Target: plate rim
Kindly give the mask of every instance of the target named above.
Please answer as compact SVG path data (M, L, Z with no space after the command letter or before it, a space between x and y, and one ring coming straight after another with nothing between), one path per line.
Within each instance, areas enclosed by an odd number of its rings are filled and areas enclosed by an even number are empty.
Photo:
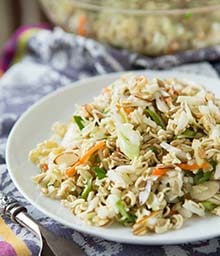
M72 226L67 220L63 219L48 211L41 206L34 202L23 190L21 185L17 181L13 173L10 162L10 149L13 142L13 137L15 136L17 128L29 114L33 110L38 107L43 103L65 91L72 90L76 87L85 86L91 82L104 80L109 79L117 79L120 75L125 74L131 73L136 74L144 74L146 77L148 73L155 75L176 76L180 76L183 80L182 76L186 76L186 79L193 80L193 76L196 79L203 79L211 81L220 82L220 78L215 78L196 74L174 71L165 70L161 71L153 70L140 70L136 71L129 71L115 72L108 74L91 77L76 81L68 84L48 94L33 104L20 115L18 119L13 126L8 136L5 152L6 167L7 167L10 177L13 182L15 186L25 199L38 210L47 216L56 221L72 229L83 233L102 238L107 240L112 241L131 244L150 245L165 245L178 244L190 242L195 242L201 240L205 240L210 239L216 237L220 235L220 231L210 234L197 237L188 239L178 238L171 240L165 240L161 239L153 240L147 240L147 235L143 236L143 239L135 240L135 236L130 238L125 238L121 237L120 240L115 240L114 235L110 236L104 234L106 233L99 234L91 228L91 230L87 228L81 227L73 223Z

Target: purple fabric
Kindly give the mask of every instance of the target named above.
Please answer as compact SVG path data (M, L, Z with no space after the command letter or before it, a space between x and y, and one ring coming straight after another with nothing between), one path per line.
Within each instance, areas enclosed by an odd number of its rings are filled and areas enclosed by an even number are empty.
M0 256L17 256L16 252L12 246L8 243L3 241L0 241Z
M3 49L2 48L2 53L0 57L0 70L2 70L4 72L9 68L12 63L14 57L18 48L17 47L18 41L21 37L22 35L25 31L38 28L39 29L46 29L50 28L50 26L46 24L41 24L37 25L29 25L31 26L25 25L23 26L16 30L16 31L13 35L8 41L5 45Z

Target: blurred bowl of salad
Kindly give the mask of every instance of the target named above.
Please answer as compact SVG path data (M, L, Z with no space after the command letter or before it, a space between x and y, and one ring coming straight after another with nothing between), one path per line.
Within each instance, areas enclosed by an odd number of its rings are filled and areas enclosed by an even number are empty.
M146 0L71 0L40 0L42 6L50 20L55 24L61 26L67 31L83 36L93 38L103 43L119 48L126 49L144 54L150 56L158 56L168 54L172 54L191 49L203 48L215 45L220 43L220 0L174 0L166 1L156 0L152 1Z

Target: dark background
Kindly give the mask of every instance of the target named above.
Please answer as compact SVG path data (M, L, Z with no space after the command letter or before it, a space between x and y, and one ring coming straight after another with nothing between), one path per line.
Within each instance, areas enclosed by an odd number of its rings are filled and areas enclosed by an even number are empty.
M40 3L36 0L0 0L0 52L2 48L2 47L7 40L19 26L23 25L27 25L36 24L47 22L47 20L42 10L41 11Z

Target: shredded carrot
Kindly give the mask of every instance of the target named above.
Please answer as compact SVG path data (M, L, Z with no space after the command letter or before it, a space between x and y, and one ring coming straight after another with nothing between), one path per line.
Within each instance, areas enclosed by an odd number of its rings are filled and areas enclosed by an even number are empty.
M102 141L98 143L87 151L72 167L66 170L67 177L68 176L74 176L76 172L76 167L88 161L92 154L96 152L98 150L105 146L105 142L103 141Z
M170 210L170 215L173 215L177 213L177 211L173 209Z
M210 167L210 164L207 162L205 162L201 165L199 165L195 163L191 165L184 163L178 164L178 168L179 167L184 170L193 171L199 169L206 169Z
M123 107L123 110L128 114L129 114L134 111L134 108L132 107Z
M86 35L86 31L87 17L85 15L81 15L79 18L79 21L77 29L77 33L82 36L85 36Z
M87 151L84 155L79 161L81 163L83 163L87 161L93 153L105 146L105 142L103 141L102 141L98 143Z
M162 176L165 175L168 170L169 169L163 168L157 168L153 170L152 175L158 176Z
M119 110L121 108L128 114L129 114L134 111L135 108L133 107L124 106L119 104L116 104L116 106Z
M207 162L205 162L201 165L199 165L195 163L191 165L184 163L178 164L177 166L184 170L192 171L200 169L208 169L210 166L211 165ZM165 175L168 170L167 168L157 168L153 170L152 175L158 176L162 176Z
M48 169L48 164L45 163L41 165L41 168L45 173Z
M79 165L80 165L78 161L77 163L70 168L66 170L66 175L70 177L75 175L76 171L76 167Z

